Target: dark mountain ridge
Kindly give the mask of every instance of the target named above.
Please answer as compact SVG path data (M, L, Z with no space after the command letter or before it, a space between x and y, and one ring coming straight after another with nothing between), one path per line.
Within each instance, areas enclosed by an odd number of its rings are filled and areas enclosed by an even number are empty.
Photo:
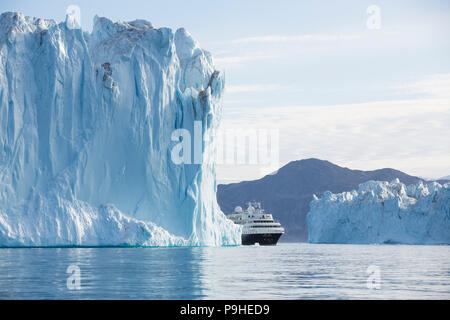
M266 176L258 180L218 185L217 200L223 212L231 213L236 206L246 207L247 202L253 200L260 201L266 211L273 214L275 219L280 221L286 230L286 234L279 241L307 241L306 217L313 194L321 195L326 191L337 193L357 189L359 184L370 180L391 181L396 178L406 185L414 184L424 180L394 169L386 168L372 171L352 170L348 168L338 166L328 161L316 159L306 159L291 162L282 167L275 174Z

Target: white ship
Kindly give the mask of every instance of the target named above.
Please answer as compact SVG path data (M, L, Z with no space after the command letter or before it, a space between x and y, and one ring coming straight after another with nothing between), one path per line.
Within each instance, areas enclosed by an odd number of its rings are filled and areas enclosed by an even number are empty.
M279 222L275 222L271 214L266 213L259 202L249 202L247 210L244 211L240 206L236 207L232 214L226 216L235 223L243 226L242 235L242 245L252 245L256 243L260 245L276 245L279 239L284 232L284 229Z

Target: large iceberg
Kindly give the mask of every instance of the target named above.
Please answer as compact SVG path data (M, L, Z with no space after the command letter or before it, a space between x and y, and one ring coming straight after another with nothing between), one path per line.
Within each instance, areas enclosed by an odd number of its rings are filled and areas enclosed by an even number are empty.
M435 182L425 185L421 181L416 185L405 186L397 179L390 183L384 182L370 181L359 185L359 190L337 194L326 192L320 199L315 196L310 204L310 211L307 216L308 232L308 240L312 243L356 243L360 244L383 243L428 244L450 244L450 184L441 185Z
M0 246L106 246L113 245L146 246L199 245L234 245L240 243L240 229L227 219L216 203L216 191L213 139L220 117L224 78L214 67L211 55L200 48L190 34L183 29L174 32L167 28L154 28L148 21L116 22L95 16L92 33L87 33L70 25L8 12L0 15ZM182 139L174 140L173 135L179 128L193 133L195 127L201 145L195 147L200 159L193 163L176 164L171 157L173 149Z

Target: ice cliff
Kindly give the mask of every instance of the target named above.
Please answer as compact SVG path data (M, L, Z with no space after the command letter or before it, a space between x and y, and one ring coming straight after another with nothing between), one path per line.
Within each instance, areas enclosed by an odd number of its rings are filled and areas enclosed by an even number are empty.
M450 244L450 184L441 185L435 182L425 185L421 182L416 185L404 186L398 179L391 182L382 182L370 181L359 185L358 190L336 194L326 191L321 199L314 197L310 205L310 211L307 216L308 232L308 240L312 243L357 243L361 244L378 243L433 244Z
M97 246L110 245L153 246L190 245L232 245L240 243L240 230L222 214L216 202L214 152L213 137L219 122L224 78L215 69L210 54L200 48L195 40L183 28L174 32L167 28L156 29L147 21L116 22L96 16L92 33L72 28L67 24L7 12L0 15L0 246ZM201 164L175 164L171 158L171 151L178 142L171 137L174 130L183 128L193 132L194 120L201 124Z

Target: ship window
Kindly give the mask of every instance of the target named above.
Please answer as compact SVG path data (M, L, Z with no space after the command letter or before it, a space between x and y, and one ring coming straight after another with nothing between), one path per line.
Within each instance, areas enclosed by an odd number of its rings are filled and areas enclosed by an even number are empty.
M279 226L251 226L251 228L276 228Z

